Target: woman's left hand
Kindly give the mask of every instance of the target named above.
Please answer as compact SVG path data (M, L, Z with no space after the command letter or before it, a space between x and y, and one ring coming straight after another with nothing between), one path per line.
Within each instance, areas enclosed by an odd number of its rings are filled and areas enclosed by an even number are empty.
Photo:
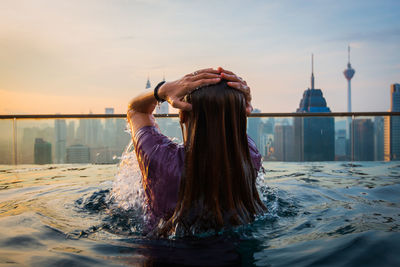
M253 110L253 108L251 104L251 100L252 100L250 88L247 84L247 82L243 80L243 79L232 72L224 69L221 67L219 67L218 70L220 73L222 78L228 81L228 85L233 88L238 90L244 93L246 100L246 112L248 116Z

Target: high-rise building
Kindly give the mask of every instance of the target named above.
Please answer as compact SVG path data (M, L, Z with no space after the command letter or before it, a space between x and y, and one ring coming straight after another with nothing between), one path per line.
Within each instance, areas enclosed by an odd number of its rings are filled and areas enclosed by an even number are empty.
M48 164L52 163L51 143L45 141L41 138L37 138L35 139L34 148L34 163L37 164Z
M55 140L54 135L55 137L55 131L54 127L45 126L44 128L38 127L30 127L22 128L23 135L18 138L18 142L17 151L17 164L34 164L35 160L34 159L34 150L35 142L36 138L40 138L44 140L48 140L52 148L51 155L54 156ZM53 163L53 157L51 161Z
M74 145L67 147L66 152L67 150L67 155L66 159L67 163L90 163L90 148L86 146L79 144L75 145Z
M62 119L57 119L54 121L55 127L55 163L65 163L66 151L67 131L66 121Z
M149 76L146 83L145 89L150 89L151 88L151 84L149 78Z
M274 155L276 160L281 161L293 161L294 159L294 134L293 125L275 125L274 134Z
M377 161L383 161L384 159L384 117L383 117L378 116L374 118L374 140L375 148L374 146L375 155L374 160Z
M67 126L67 146L70 145L72 145L75 141L75 121L69 121L68 125Z
M109 148L113 148L116 147L116 142L117 142L116 138L116 134L115 119L113 118L107 118L105 119L104 136L104 140L103 144L107 147ZM105 110L105 114L114 114L114 108L106 108Z
M105 114L114 114L114 108L105 108Z
M80 143L86 145L90 147L98 147L103 145L103 128L100 120L98 119L80 119L79 121L79 125L77 131L77 143ZM91 111L90 114L92 114Z
M384 144L385 148L384 147L385 153L385 160L400 160L400 116L389 116L385 118L385 140ZM391 85L391 105L390 112L400 112L400 84L396 83Z
M341 129L337 130L335 138L335 160L347 160L346 155L347 140L346 137L346 130L344 129Z
M330 117L296 117L294 121L295 151L295 160L300 161L331 161L335 159L334 119ZM315 80L313 71L314 67L312 55L312 64L311 87L304 91L297 113L320 113L331 112L322 93L321 89L315 89Z
M355 161L373 161L375 156L374 147L375 149L374 140L374 125L371 119L356 119L353 121L354 133L354 140L353 145L354 149L353 153Z

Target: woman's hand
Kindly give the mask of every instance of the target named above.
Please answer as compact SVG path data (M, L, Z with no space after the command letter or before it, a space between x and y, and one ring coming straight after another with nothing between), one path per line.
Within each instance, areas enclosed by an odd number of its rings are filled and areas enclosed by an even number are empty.
M206 85L215 84L221 81L220 71L216 70L212 68L207 69L202 69L186 75L182 78L175 81L169 82L164 83L159 89L158 93L159 97L166 100L175 108L190 111L192 108L191 104L183 101L183 97L195 89Z
M252 100L250 88L244 80L240 77L239 77L232 72L224 69L220 67L219 66L218 71L221 75L221 79L222 78L228 81L228 85L233 88L238 90L244 93L246 100L246 112L248 116L253 110L253 108L251 104L251 100Z

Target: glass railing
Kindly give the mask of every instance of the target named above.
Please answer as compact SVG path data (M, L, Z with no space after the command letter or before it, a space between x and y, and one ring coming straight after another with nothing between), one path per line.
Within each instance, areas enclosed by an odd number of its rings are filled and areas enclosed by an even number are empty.
M257 146L265 161L381 161L400 160L400 112L365 112L360 113L252 113L248 119L248 135L256 142ZM123 151L129 143L131 138L126 128L125 114L91 114L89 115L0 115L0 164L56 164L75 163L114 164L118 162ZM159 126L162 132L179 143L182 139L179 118L175 113L167 115L155 115Z

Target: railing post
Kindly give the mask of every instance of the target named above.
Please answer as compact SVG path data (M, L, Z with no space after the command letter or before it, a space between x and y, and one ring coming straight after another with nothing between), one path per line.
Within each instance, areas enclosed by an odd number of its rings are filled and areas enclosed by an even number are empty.
M354 162L354 120L355 116L353 114L351 117L351 161Z
M18 164L17 155L17 120L14 116L13 121L13 164L16 165Z

